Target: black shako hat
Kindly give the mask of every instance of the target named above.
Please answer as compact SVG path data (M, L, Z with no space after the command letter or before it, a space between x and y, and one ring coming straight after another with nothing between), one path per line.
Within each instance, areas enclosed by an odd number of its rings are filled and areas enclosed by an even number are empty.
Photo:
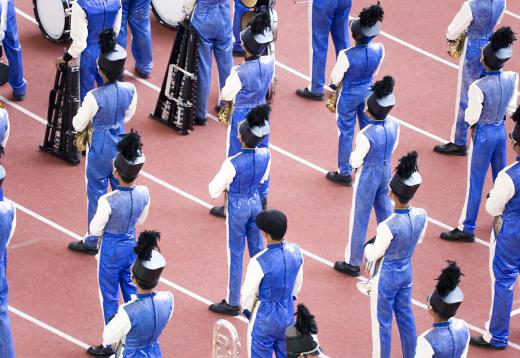
M396 100L393 91L395 82L391 76L385 76L382 80L375 82L372 88L372 94L367 97L366 102L367 109L371 116L376 120L385 120L388 115L395 104Z
M317 338L318 328L313 315L310 312L304 304L298 304L296 315L296 323L292 326L288 327L285 332L287 354L287 358L296 358L302 355L318 355L322 352Z
M275 240L282 240L286 234L287 228L287 218L285 214L281 211L274 209L267 209L269 210L264 210L257 215L256 219L256 223L259 229L268 234Z
M393 193L403 199L408 201L413 198L422 181L422 179L418 171L417 160L417 152L414 151L399 159L399 163L395 170L395 174L390 181L389 185Z
M140 234L137 245L134 250L137 255L137 257L132 268L132 274L139 282L152 287L156 286L159 280L166 263L165 259L158 250L157 242L160 238L160 233L155 231L145 231Z
M512 56L512 45L516 38L515 34L510 27L502 27L493 33L488 44L483 47L482 54L483 61L490 69L496 71L501 69L504 65Z
M255 56L259 56L262 55L268 46L274 39L274 35L272 32L270 15L268 11L264 11L255 16L248 27L240 33L240 38L248 52Z
M520 106L519 106L511 117L515 124L513 131L510 134L510 138L520 145Z
M379 0L376 5L372 5L363 9L359 14L359 18L350 21L350 27L353 38L359 43L366 43L379 34L380 30L380 25L382 21L384 16L384 12L381 6Z
M136 179L145 162L145 157L142 151L142 145L139 134L132 129L130 133L126 134L120 142L116 146L119 152L114 161L114 167L125 180L125 181L132 182Z
M264 137L268 135L270 131L269 123L268 122L269 114L271 110L269 105L262 105L255 107L250 111L245 120L240 123L238 129L241 139L248 148L254 148L262 141Z
M125 63L127 56L126 50L121 46L116 43L116 35L112 29L107 29L100 34L99 41L101 49L101 53L98 59L98 66L111 77L117 78L121 76L125 69Z
M431 295L427 299L430 305L434 310L442 318L447 320L456 315L456 313L464 298L463 292L461 290L458 286L460 282L460 277L462 274L460 269L456 264L456 262L448 261L448 266L442 270L441 274L437 279L437 284L435 289Z

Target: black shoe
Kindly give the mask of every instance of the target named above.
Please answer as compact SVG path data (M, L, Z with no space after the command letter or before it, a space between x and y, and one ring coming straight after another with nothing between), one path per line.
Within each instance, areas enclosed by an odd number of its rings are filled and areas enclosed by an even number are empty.
M96 255L98 252L97 248L93 248L85 245L83 241L74 241L69 244L68 247L70 250L81 253L92 255Z
M207 118L203 118L195 117L193 121L194 126L195 125L202 126L206 126L207 122Z
M25 94L13 94L13 100L19 102L19 101L23 101L25 98Z
M215 112L218 114L221 110L223 108L220 104L216 104L214 108Z
M228 304L224 298L220 303L212 304L209 306L209 310L216 313L228 315L232 316L236 316L240 314L240 307L238 306L233 306Z
M358 266L353 266L349 264L344 261L336 261L334 265L334 269L339 272L346 274L352 277L356 277L360 276L360 267Z
M237 49L233 49L232 53L234 57L243 57L244 55L244 51L240 49L241 50Z
M88 348L87 351L88 354L97 357L109 357L115 354L115 353L112 349L108 347L104 347L103 345L99 345L97 346L93 346Z
M150 76L150 74L146 74L142 72L141 72L136 68L134 69L135 71L135 75L136 73L137 77L144 79L148 79Z
M466 156L467 150L467 149L466 145L457 145L453 143L449 142L443 145L436 145L433 150L438 153L447 155L458 156Z
M221 218L225 218L226 216L224 208L224 206L215 206L217 207L212 207L209 212L212 215Z
M484 339L482 335L480 336L474 336L470 338L470 344L474 346L482 348L486 348L498 350L505 350L508 346L498 347L492 345Z
M304 88L302 89L297 89L296 91L296 95L300 96L300 97L317 101L323 101L324 94L320 94L311 92L308 88Z
M261 200L262 210L266 210L267 208L267 199L263 199Z
M337 172L331 172L333 171L326 173L326 178L331 181L336 183L347 187L351 187L352 185L352 176L350 175L346 176L342 175Z
M462 231L457 228L454 229L450 231L441 233L440 238L444 240L450 241L463 242L474 242L475 240L475 235L473 234L466 233Z

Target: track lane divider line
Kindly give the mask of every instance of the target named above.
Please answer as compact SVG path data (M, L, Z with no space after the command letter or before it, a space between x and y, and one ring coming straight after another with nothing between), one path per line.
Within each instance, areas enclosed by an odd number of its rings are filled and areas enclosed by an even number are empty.
M505 15L506 14L518 20L520 20L520 15L517 14L510 11L506 9L505 11Z

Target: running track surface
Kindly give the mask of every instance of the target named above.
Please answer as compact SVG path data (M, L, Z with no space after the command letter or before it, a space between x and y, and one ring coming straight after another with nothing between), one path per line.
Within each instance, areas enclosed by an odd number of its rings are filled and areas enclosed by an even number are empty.
M68 241L81 238L86 228L86 205L83 164L74 167L37 150L43 139L48 94L55 77L54 59L62 54L64 44L52 44L43 38L33 19L32 0L17 0L18 21L28 87L27 100L17 104L10 103L11 93L7 85L0 90L10 114L12 129L10 140L3 163L9 172L4 191L7 197L19 204L17 229L8 251L11 317L16 350L19 357L82 357L86 346L100 343L102 327L94 257L77 255L67 250ZM308 38L307 5L294 5L292 0L278 1L279 31L277 46L277 88L272 117L272 181L269 206L285 211L289 218L288 238L306 249L304 286L299 300L307 304L318 319L320 342L331 357L369 357L371 350L369 300L355 289L356 280L337 273L331 268L332 262L342 258L346 242L352 189L339 187L325 180L324 171L336 169L337 129L334 116L321 103L304 101L294 95L295 89L307 85L308 61ZM466 297L458 315L473 326L472 335L482 329L488 316L490 297L487 244L491 227L491 217L481 208L477 232L480 242L472 244L452 244L437 239L440 232L456 224L464 201L466 182L466 159L445 157L432 153L432 146L449 137L453 117L457 78L456 63L446 56L445 29L463 1L413 1L385 0L384 36L377 38L386 46L386 57L378 77L391 73L396 80L397 105L391 114L401 120L401 136L394 160L411 150L417 150L423 182L413 205L427 209L431 220L425 239L414 254L414 310L418 333L430 328L431 321L424 304L434 285L434 280L447 259L457 260L465 274L461 285ZM214 121L187 136L181 136L147 116L154 108L176 31L162 27L152 16L155 70L148 81L132 79L133 59L127 61L127 80L136 84L139 96L138 112L127 128L136 128L142 136L148 161L138 182L150 188L152 200L150 218L140 229L159 229L162 233L161 249L168 261L159 290L171 290L175 296L175 314L161 338L164 357L209 357L213 323L220 317L207 311L207 304L224 298L227 281L225 226L222 220L209 216L207 208L222 201L212 202L206 188L225 157L225 129ZM511 346L506 352L498 353L470 349L470 356L520 357L520 323L520 317L514 316L511 323ZM520 5L512 0L503 22L520 32ZM246 346L246 324L244 319L231 318L239 333L242 347ZM393 357L401 356L400 346L394 322ZM352 16L371 2L355 1ZM507 69L519 69L520 60L517 56L507 65ZM217 92L215 71L210 103L215 103ZM334 62L334 54L331 46L327 68L329 74ZM375 233L375 223L372 219L368 235ZM484 192L491 188L489 179ZM516 299L513 309L520 307Z

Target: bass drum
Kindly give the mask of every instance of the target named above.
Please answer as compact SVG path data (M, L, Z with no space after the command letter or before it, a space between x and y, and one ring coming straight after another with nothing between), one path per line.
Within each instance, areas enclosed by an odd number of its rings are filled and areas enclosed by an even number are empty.
M70 39L70 19L72 4L75 0L33 0L33 5L34 13L40 29L44 36L49 40L56 43L64 42Z
M171 28L177 28L179 23L183 20L186 16L183 11L183 0L151 0L152 11L160 23L164 26Z
M278 23L278 19L276 10L272 9L269 9L270 18L271 26L271 30L273 34L273 41L276 41L277 37ZM260 10L251 10L253 11L248 11L243 14L241 18L241 29L243 30L249 25L256 15L257 11L262 11Z

